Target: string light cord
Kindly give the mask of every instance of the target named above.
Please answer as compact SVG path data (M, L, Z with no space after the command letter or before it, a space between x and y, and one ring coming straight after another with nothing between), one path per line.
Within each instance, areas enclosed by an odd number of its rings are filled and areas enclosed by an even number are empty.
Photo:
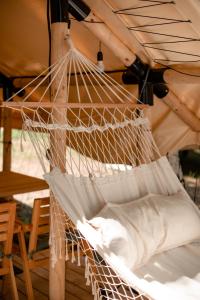
M133 7L117 10L116 9L115 13L123 12L125 11L134 10L146 8L158 6L164 5L175 4L175 2L173 1L168 2L166 1L167 2L155 1L150 1L148 2L153 2L156 4L152 4L141 6Z

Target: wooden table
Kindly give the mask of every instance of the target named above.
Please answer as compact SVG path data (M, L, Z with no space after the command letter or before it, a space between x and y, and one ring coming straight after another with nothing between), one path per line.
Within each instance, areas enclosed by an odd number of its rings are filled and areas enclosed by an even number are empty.
M0 198L7 197L17 194L27 193L31 192L36 191L47 189L49 188L47 183L44 180L26 175L9 171L2 171L4 172L0 172Z

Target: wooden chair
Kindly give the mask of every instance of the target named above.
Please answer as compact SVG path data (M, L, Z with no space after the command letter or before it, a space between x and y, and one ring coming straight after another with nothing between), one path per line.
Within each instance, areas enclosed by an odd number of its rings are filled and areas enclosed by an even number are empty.
M16 223L20 224L21 230L19 230L18 235L19 246L20 256L23 268L27 294L29 300L34 299L30 270L34 268L43 266L48 265L49 259L47 253L49 250L48 242L49 238L49 228L50 206L50 201L49 197L45 198L35 199L32 213L32 217L31 224L24 224L18 219Z
M11 201L7 203L1 203L0 206L0 251L1 255L0 262L0 275L10 275L12 291L14 300L18 300L19 299L17 289L14 272L13 267L12 254L12 250L13 236L15 223L16 207L16 203L13 201Z

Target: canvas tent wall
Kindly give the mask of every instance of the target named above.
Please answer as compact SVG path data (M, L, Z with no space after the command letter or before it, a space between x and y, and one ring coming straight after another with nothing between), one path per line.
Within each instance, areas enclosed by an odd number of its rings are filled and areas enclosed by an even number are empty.
M87 19L80 23L72 20L72 33L76 46L92 60L96 62L96 54L98 50L99 40L103 41L104 62L107 70L123 69L134 61L136 54L152 67L158 66L158 60L164 60L162 64L169 64L171 68L179 68L185 73L187 72L196 76L187 76L170 70L166 72L166 80L170 88L170 92L163 101L157 100L158 104L151 109L150 116L156 139L162 154L185 146L198 144L199 120L199 106L192 92L188 92L188 97L184 98L187 91L194 91L193 86L198 86L198 49L199 45L196 21L188 22L189 17L183 15L178 1L174 2L158 1L157 6L151 1L122 1L97 1L85 1L92 10ZM12 77L18 76L22 78L15 79L14 84L19 87L24 85L26 79L21 76L34 76L43 71L48 64L48 32L46 3L38 1L30 4L25 1L14 2L10 0L1 4L1 20L2 24L0 36L2 47L0 51L0 69L3 74ZM196 7L197 1L190 1L190 7L196 15ZM138 94L137 86L129 86L132 92ZM160 31L146 34L150 27ZM13 126L20 126L20 123L13 118ZM116 77L121 83L121 72L117 72ZM181 31L183 41L174 41L175 37L179 39ZM37 101L40 95L33 93L33 99ZM166 36L173 39L165 41L159 38ZM132 14L122 13L128 10ZM186 6L187 13L191 12ZM171 125L174 130L169 130ZM185 86L191 86L186 90ZM193 99L189 103L188 98ZM188 57L191 58L188 64ZM170 44L171 49L167 48ZM183 96L180 95L183 90Z
M76 46L85 54L94 61L96 61L96 55L101 34L105 29L109 31L119 43L117 46L121 45L130 53L138 55L151 65L156 67L159 60L164 65L168 65L172 68L192 76L181 74L168 69L164 76L171 92L162 100L155 99L155 106L151 108L149 114L155 139L159 146L161 153L165 153L189 146L195 147L199 144L200 114L199 97L200 93L199 82L200 69L199 55L200 51L199 32L199 19L200 11L197 0L191 0L183 3L179 1L172 2L160 1L156 4L152 1L118 1L114 0L104 1L95 1L86 0L85 2L91 9L95 16L101 23L93 23L72 21L72 35ZM17 1L10 0L0 2L0 18L1 22L0 37L1 42L0 53L0 72L10 77L34 76L41 72L48 64L48 51L49 47L48 36L46 2L36 1L29 3L23 0ZM102 33L103 41L102 48L104 55L105 68L110 71L124 69L124 60L123 53L119 55L119 46L111 49ZM16 78L14 82L16 86L22 86L30 79L22 78ZM20 127L20 118L15 114L12 123L13 127ZM122 72L112 74L120 83ZM127 87L137 95L137 86ZM39 97L36 93L34 101ZM177 101L173 102L174 94ZM175 112L171 111L174 104Z

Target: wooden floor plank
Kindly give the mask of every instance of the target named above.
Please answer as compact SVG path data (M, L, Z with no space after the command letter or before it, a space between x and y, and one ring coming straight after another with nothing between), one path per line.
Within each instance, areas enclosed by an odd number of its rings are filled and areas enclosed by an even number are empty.
M91 291L91 288L85 285L84 266L79 267L75 264L70 263L72 262L66 262L66 300L92 300L93 298ZM39 267L31 270L31 275L34 291L35 299L40 300L45 300L49 299L49 285L48 287L49 281L49 271L47 266L43 268ZM16 276L16 280L19 293L19 300L23 300L27 299L23 273ZM11 300L9 298L5 300Z
M66 264L66 300L94 300L91 291L91 287L86 286L85 272L84 263L84 258L82 258L81 261L82 266L77 266L77 264L72 264L69 260ZM41 268L43 267L39 267L31 270L31 275L34 291L35 299L40 300L49 300L49 268L47 267ZM27 299L23 273L16 276L17 286L19 294L19 300L23 300ZM17 260L17 264L20 268L20 264ZM10 296L8 298L4 300L10 300Z
M77 286L83 290L84 291L88 293L92 292L91 291L91 287L86 285L86 280L84 274L80 274L73 270L74 269L69 269L67 270L66 271L66 280L71 283Z
M42 300L48 300L48 290L47 288L47 292L45 295L42 290L40 290L41 285L40 287L36 286L36 282L33 280L35 280L34 276L33 278L31 273L31 275L33 284L34 292L35 299ZM21 274L17 276L17 287L20 292L24 295L25 295L25 296L27 300L26 291L26 290L24 282L23 274ZM46 284L47 286L48 288L48 280ZM21 300L24 298L20 299L22 298L19 299Z
M33 269L31 273L35 275L32 276L33 282L37 275L39 279L40 277L42 281L43 279L43 285L45 280L46 281L46 285L42 290L43 292L48 293L48 283L49 275L48 268L38 268L34 270ZM79 296L79 295L74 294L74 292L71 293L67 286L66 291L66 299L69 300L77 300L82 299ZM42 300L39 298L37 298L37 300Z
M68 270L68 265L67 263L66 270L66 293L68 296L67 300L68 299L71 299L68 297L75 297L75 299L84 300L88 300L93 299L93 296L91 294L91 288L86 286L85 283L84 271L82 268L82 274L77 273L76 271L72 272L72 265L69 273L67 270ZM40 269L39 272L40 276L44 276L44 277L48 278L48 267Z
M83 300L89 300L94 298L92 297L91 297L89 293L83 289L78 285L71 282L67 280L66 283L66 292L70 292L68 293L75 295L73 296L77 296L78 294L78 299Z
M22 300L27 300L27 296L20 292L18 288L19 299Z

